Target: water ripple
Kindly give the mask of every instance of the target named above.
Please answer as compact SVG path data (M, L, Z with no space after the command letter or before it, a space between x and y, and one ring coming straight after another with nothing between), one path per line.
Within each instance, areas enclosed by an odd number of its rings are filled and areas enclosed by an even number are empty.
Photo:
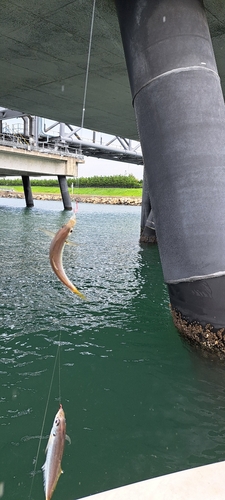
M60 283L50 268L48 256L50 239L40 231L41 226L54 232L68 220L68 214L61 211L61 204L37 204L35 210L24 210L16 205L1 210L1 254L2 258L0 292L0 360L1 388L0 441L4 459L1 471L8 497L17 500L27 496L30 488L29 475L37 450L34 444L39 437L59 341L61 335L60 364L53 381L44 434L49 433L59 402L59 377L69 433L74 444L68 453L65 448L63 463L68 478L62 486L65 498L79 498L95 492L185 468L224 459L225 439L224 411L225 401L225 366L202 358L182 341L172 323L167 290L163 280L157 247L139 248L140 207L118 207L80 206L73 238L79 245L75 247L66 247L64 253L64 267L69 277L88 298L86 302L80 300ZM35 483L34 497L42 496L42 478ZM40 446L40 466L44 461L44 446ZM16 488L22 477L25 489Z

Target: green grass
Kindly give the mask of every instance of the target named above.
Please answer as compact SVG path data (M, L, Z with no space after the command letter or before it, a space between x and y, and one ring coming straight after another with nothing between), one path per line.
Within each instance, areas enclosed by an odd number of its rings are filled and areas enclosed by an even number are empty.
M142 189L140 188L90 188L77 188L77 187L73 189L73 195L82 195L105 196L114 196L118 197L122 196L127 197L142 197ZM33 186L32 187L32 192L40 194L60 194L60 189L57 187ZM0 189L7 190L7 189L16 191L17 192L23 192L23 186L0 186ZM70 187L69 190L70 194L72 194L72 189Z
M103 196L116 196L133 197L131 196L137 197L141 197L142 189L140 188L97 188L92 187L88 188L82 187L84 188L74 188L73 193L76 194L86 195ZM71 194L71 189L69 189L69 190Z
M60 193L60 189L56 187L52 187L36 186L32 186L32 192L35 193L44 193L42 194L56 193L54 194ZM21 186L7 186L3 185L5 186L0 186L0 189L7 190L13 190L20 193L23 192L23 187Z

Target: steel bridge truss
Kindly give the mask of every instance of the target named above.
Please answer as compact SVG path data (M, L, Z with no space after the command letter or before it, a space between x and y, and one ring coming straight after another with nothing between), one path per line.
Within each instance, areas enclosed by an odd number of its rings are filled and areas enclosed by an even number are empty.
M41 152L49 152L67 156L71 155L83 161L84 156L89 156L109 160L141 165L143 164L143 160L140 143L136 141L132 141L128 139L117 136L106 136L106 134L89 130L69 124L66 124L49 120L50 124L46 126L44 118L28 115L15 111L4 108L0 108L0 144L7 145L30 150L35 150ZM5 119L20 118L23 120L22 131L17 133L12 133L9 127L6 126Z

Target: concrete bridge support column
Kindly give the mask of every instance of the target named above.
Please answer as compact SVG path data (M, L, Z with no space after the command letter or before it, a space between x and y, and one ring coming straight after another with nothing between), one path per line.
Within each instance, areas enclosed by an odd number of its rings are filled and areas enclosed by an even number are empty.
M208 349L225 353L225 161L225 107L202 0L116 0L118 15L130 82L133 101L141 142L152 207L157 231L157 238L162 266L170 297L172 313L175 324L185 336Z
M67 181L66 176L62 175L58 175L58 180L60 188L62 198L65 211L66 210L72 210L72 206L70 196L69 194Z
M31 187L30 180L29 176L25 175L21 177L23 178L22 179L24 192L26 202L26 206L31 208L32 207L34 206L33 198L32 193Z

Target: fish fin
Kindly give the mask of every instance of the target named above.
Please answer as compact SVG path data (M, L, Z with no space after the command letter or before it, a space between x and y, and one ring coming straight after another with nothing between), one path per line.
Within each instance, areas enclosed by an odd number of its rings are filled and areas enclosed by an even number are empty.
M70 438L66 433L65 439L65 441L66 439L71 446L71 439Z
M66 239L65 243L70 246L78 246L78 244L74 242L67 240Z
M73 284L73 290L71 290L81 298L84 300L87 300L84 294L82 294Z
M43 472L43 477L44 491L46 488L46 461L41 468Z
M51 434L50 434L47 445L45 451L45 453L47 453L50 442L52 439L52 438Z
M53 232L45 229L40 228L38 229L47 235L51 237L54 237L56 233Z

